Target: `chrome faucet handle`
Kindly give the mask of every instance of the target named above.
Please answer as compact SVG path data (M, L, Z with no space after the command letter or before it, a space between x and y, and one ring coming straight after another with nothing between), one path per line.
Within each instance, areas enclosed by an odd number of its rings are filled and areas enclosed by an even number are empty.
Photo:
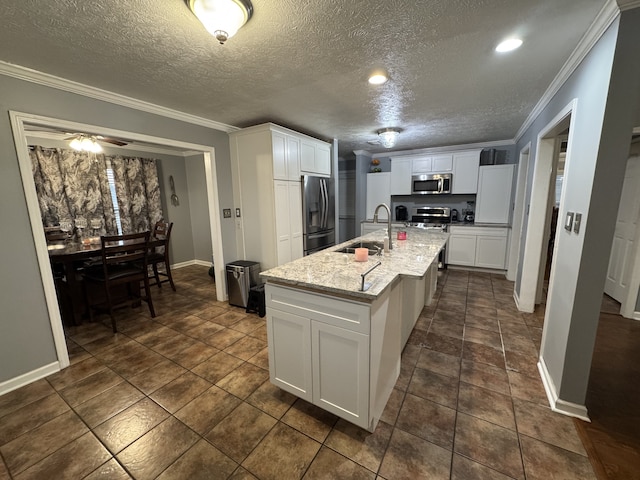
M376 255L378 256L382 256L382 248L379 247L374 245L374 246L377 250Z

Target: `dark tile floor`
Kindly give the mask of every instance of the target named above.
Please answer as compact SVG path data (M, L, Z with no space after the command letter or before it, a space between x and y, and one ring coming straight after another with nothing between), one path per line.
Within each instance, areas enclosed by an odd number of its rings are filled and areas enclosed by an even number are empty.
M166 288L153 291L158 316L151 320L145 307L117 312L121 332L113 336L107 322L82 325L68 330L68 344L72 365L65 370L0 397L0 479L154 479L321 479L505 479L596 478L571 419L551 412L535 365L544 317L518 313L512 299L513 284L498 276L458 271L442 273L434 305L424 309L404 351L401 373L376 432L367 432L274 387L269 383L265 319L215 300L215 292L206 267L193 266L175 271L177 294Z

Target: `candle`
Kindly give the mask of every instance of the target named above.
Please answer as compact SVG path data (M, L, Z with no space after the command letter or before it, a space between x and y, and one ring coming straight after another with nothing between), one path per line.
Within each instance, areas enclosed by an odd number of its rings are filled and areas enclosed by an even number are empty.
M356 248L355 251L355 260L359 262L364 262L368 260L368 249L366 248Z
M400 240L406 240L407 236L407 232L405 231L398 231L397 234L397 239Z

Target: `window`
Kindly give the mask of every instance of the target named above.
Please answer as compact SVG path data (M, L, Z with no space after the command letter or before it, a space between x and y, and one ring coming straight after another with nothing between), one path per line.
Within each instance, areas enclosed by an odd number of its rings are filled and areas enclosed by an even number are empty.
M119 235L123 234L121 221L118 202L116 192L113 170L111 165L111 161L107 158L107 167L106 171L111 195L112 202L114 210L114 215L116 223L117 230Z

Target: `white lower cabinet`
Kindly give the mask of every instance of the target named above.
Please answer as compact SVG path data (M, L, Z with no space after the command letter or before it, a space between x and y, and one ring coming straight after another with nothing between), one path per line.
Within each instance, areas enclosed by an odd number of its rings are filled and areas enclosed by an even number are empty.
M313 399L314 404L341 417L366 428L369 397L368 393L369 381L369 336L331 325L316 321L311 321L312 355Z
M277 286L267 283L265 291L270 380L277 386L365 429L374 429L385 405L380 406L374 421L370 406L370 305L304 292L291 288ZM395 378L390 378L388 383L393 387Z
M502 270L507 268L506 264L508 240L508 227L458 227L452 226L449 230L450 235L446 252L447 258L445 263L453 265L488 268Z
M311 337L311 319L286 312L271 309L267 314L267 333L269 345L278 346L268 350L271 381L283 389L290 392L307 401L312 402Z
M506 269L507 236L479 235L477 236L476 251L476 266L480 267L496 269Z

